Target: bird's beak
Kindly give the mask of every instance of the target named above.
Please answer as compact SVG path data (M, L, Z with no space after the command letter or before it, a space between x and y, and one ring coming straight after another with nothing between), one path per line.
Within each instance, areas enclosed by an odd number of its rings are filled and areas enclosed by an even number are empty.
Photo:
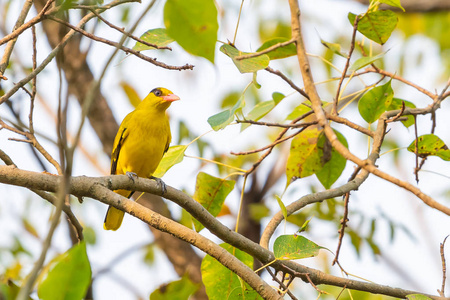
M166 101L171 102L176 101L181 99L176 95L174 94L169 94L167 95L162 97L163 100Z

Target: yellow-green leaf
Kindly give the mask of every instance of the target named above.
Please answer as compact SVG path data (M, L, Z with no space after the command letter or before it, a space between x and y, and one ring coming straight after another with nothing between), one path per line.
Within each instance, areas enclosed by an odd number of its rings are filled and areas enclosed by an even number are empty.
M341 52L341 45L336 43L330 43L325 41L321 39L321 43L327 48L329 49L334 53L342 57L347 58L347 55Z
M281 93L275 92L272 96L273 100L264 101L259 103L249 112L245 118L246 120L250 120L257 121L259 120L269 113L285 96ZM241 127L241 131L247 128L250 124L246 123L243 123Z
M313 242L302 236L294 234L295 235L281 235L275 240L273 248L275 257L279 260L292 260L305 258L317 256L320 249L324 249L323 247L319 246Z
M38 288L38 295L40 300L58 300L62 299L69 300L76 300L83 299L85 296L91 280L91 270L86 251L86 245L84 241L79 244L74 246L65 253L61 254L53 263L42 282L39 283Z
M292 111L286 118L286 120L293 120L301 116L310 111L311 111L311 104L308 99L307 101L306 101L295 108Z
M287 220L287 210L284 204L281 199L278 195L275 195L275 197L277 201L279 206L280 206L284 219Z
M320 159L318 155L317 142L320 132L317 128L312 128L305 130L296 136L292 141L286 169L287 181L287 185L297 178L302 178L310 176L320 169Z
M252 73L265 68L269 65L270 59L268 55L264 54L256 57L245 59L240 60L236 60L235 57L247 54L251 54L246 52L242 52L230 45L225 44L220 47L220 51L222 52L231 58L233 62L241 73Z
M142 36L141 34L140 39L148 43L153 44L157 46L162 47L166 46L174 41L174 39L169 36L168 35L165 28L155 28L157 29L153 29L146 31ZM146 45L139 42L136 42L135 46L132 48L137 51L150 50L156 49L156 48L149 46Z
M200 285L194 283L190 280L188 275L184 275L181 279L171 282L165 285L160 287L151 293L150 300L167 300L171 299L182 300L188 300L190 296L194 294L198 289Z
M358 59L350 66L349 71L355 71L364 67L370 64L383 57L387 52L384 52L375 56L369 57L363 57Z
M405 11L405 10L401 5L400 0L379 0L380 3L382 3L395 7L399 8L403 11Z
M167 0L164 9L164 23L167 30L167 34L171 37L182 47L191 54L203 57L214 63L215 51L215 46L217 39L218 24L217 17L217 9L213 0L192 0L188 1L182 0Z
M291 44L281 47L267 53L266 53L268 57L272 60L284 58L296 55L297 53L296 47L294 43L291 43ZM278 37L280 38L275 38L267 41L262 44L257 50L257 52L260 52L264 50L277 44L283 43L288 41L288 39L286 38Z
M394 94L394 92L391 86L391 80L384 85L375 87L368 91L363 95L359 101L358 105L358 109L361 115L366 122L371 123L375 122L387 109L391 105Z
M4 280L8 282L4 283L0 281L0 299L3 300L13 300L17 299L17 296L20 290L20 287L11 280ZM25 299L30 300L35 300L29 296Z
M446 161L450 161L450 151L447 145L437 136L433 134L427 134L418 137L417 146L418 152L417 152L420 157L437 156ZM414 140L408 147L408 151L415 153L416 143Z
M178 145L170 147L163 157L156 170L153 174L154 177L160 178L174 165L179 163L183 160L184 156L184 153L188 146L184 145Z
M224 128L228 125L234 120L234 116L236 112L240 110L245 104L244 97L243 93L241 96L232 108L226 110L209 117L207 121L213 129L213 130L217 131Z
M318 154L321 160L321 168L316 171L315 173L317 177L322 184L328 190L332 185L340 176L345 168L347 160L342 156L333 148L331 146L326 138L324 133L322 132L319 137L317 142ZM334 130L335 133L338 139L344 146L348 148L348 143L344 136L338 131Z
M244 289L244 291L252 291L251 287L246 283L242 284L241 280L237 275L217 261L216 259L208 255L206 255L203 260L201 266L202 279L205 286L206 292L210 300L237 299L249 299L247 298L230 298L230 294L235 295L233 291L237 289ZM246 253L225 243L220 245L222 247L237 258L247 266L253 270L253 257ZM260 298L254 298L252 294L252 299L262 299Z
M398 18L395 13L389 10L383 11L376 11L370 12L360 15L360 19L358 23L357 30L362 34L375 42L380 44L384 44L389 38L396 26L398 21ZM353 25L355 21L356 15L349 12L348 17L351 24Z
M200 203L207 211L215 217L218 215L228 194L234 189L235 181L222 179L215 177L201 171L197 176L195 191L193 197L196 201ZM194 225L197 231L198 232L204 228L202 224L195 220L194 221Z

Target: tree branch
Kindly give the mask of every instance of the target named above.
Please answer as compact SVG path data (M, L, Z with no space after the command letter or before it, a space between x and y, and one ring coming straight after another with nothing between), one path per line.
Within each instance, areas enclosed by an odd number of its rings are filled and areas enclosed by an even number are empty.
M353 154L338 140L336 135L330 125L322 108L321 100L315 87L301 33L300 20L299 22L300 12L297 0L289 0L291 14L292 36L296 38L297 54L306 93L310 96L312 107L320 126L324 127L324 132L333 147L345 158L355 163L360 167L381 178L409 191L422 200L425 204L450 216L450 208L443 205L424 193L418 187L394 177L378 169L374 164L374 160L362 160ZM382 114L378 121L378 127L382 130L375 139L374 146L375 149L375 142L381 144L385 134L384 129L386 125L385 123L388 117L393 117L399 113L399 109L395 111L389 111ZM434 108L433 104L423 111L430 113ZM406 114L410 110L404 110Z
M133 201L122 197L110 190L123 189L142 191L158 195L161 191L159 185L153 180L138 178L133 182L125 174L95 178L83 176L71 178L68 187L69 193L79 197L90 197L122 210L142 220L157 229L171 234L195 246L219 260L223 264L243 278L252 282L252 286L266 299L280 299L278 295L272 295L273 289L261 283L260 278L251 270L238 261L236 264L233 256L204 237L175 222L161 216ZM164 194L165 198L183 207L205 226L211 232L227 243L252 255L263 263L273 262L275 258L271 252L228 228L222 224L198 203L186 194L167 185L167 192ZM342 278L326 274L320 271L306 267L291 261L275 261L272 265L275 269L286 271L293 270L297 272L306 274L315 285L326 284L402 298L410 294L418 292ZM13 166L0 166L0 183L44 190L50 192L56 192L63 177L17 169ZM355 179L347 184L349 188L357 186L357 181L365 178L368 173L364 170ZM343 192L343 190L333 189L319 194L324 197L324 193L328 193L327 198ZM309 195L302 198L305 203L312 200L315 195ZM449 299L430 295L426 295L433 299ZM307 280L306 275L302 279Z

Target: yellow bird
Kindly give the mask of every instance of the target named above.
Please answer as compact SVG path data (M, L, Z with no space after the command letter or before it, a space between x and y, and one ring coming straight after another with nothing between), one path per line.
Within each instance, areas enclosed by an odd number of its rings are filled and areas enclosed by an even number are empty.
M111 160L111 175L127 174L132 180L134 176L156 179L164 190L164 183L159 179L153 177L152 175L158 166L164 154L168 150L171 140L171 136L169 120L166 114L166 109L170 106L172 102L181 99L169 90L160 87L152 90L135 109L135 110L127 115L122 122L115 138L113 148ZM124 212L113 207L109 206L104 222L104 229L109 230L117 230L120 226L124 216ZM131 197L134 191L122 190L115 190L115 192L127 198Z

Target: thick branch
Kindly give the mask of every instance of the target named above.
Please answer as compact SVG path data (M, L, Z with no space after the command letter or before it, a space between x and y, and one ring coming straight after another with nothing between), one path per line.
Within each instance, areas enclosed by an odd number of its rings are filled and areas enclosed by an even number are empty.
M138 178L133 182L125 174L96 178L83 176L71 178L69 185L69 192L76 196L90 197L122 210L142 220L148 224L162 231L167 232L184 240L216 258L226 266L233 265L231 270L239 273L237 274L256 283L255 273L249 269L240 265L236 267L234 260L221 250L217 249L215 244L181 225L167 219L145 208L140 204L122 197L107 189L125 189L148 192L154 194L160 194L160 186L153 180ZM203 209L201 205L184 193L167 185L167 191L163 196L183 207L205 226L208 230L229 244L250 254L262 262L267 263L274 261L273 253L224 226L214 217ZM370 283L336 277L289 261L276 261L271 265L277 269L286 271L285 265L290 269L300 273L308 274L314 284L326 284L402 298L417 292ZM62 177L58 176L21 170L11 166L0 166L0 183L26 187L53 192L57 191ZM251 286L261 293L271 293L272 289L264 285ZM433 299L450 299L434 296L426 295ZM267 294L266 299L278 299ZM257 282L261 284L259 277ZM252 274L247 273L249 270Z

